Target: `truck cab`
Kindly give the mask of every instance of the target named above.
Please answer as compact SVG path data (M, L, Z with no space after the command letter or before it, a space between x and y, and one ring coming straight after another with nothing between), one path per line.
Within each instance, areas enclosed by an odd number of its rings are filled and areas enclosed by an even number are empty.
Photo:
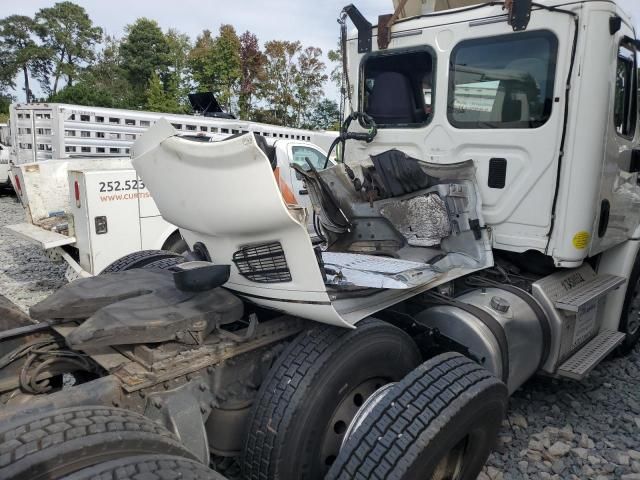
M547 0L535 5L526 30L514 32L501 5L468 7L433 15L426 13L400 19L392 28L389 44L383 50L374 43L370 52L359 52L358 35L348 38L349 73L353 106L369 114L378 123L378 134L373 144L348 143L345 160L357 165L367 162L367 158L389 148L400 148L411 156L442 165L472 159L482 202L482 214L490 230L493 249L517 253L536 252L553 260L556 267L577 267L585 260L634 237L639 220L636 151L638 147L637 116L637 50L632 20L614 2L566 2ZM589 105L589 113L585 114L583 105Z

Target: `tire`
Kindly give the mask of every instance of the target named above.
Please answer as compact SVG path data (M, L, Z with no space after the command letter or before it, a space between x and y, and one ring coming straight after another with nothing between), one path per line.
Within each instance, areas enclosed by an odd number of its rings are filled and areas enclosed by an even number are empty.
M619 331L627 335L617 350L618 354L623 356L631 353L640 340L640 256L636 261L630 275L627 290L624 301L619 326Z
M64 480L91 480L95 479L106 480L163 480L170 479L193 480L226 480L223 476L198 462L175 456L165 455L146 455L142 456L125 457L96 465L67 476Z
M245 480L289 479L322 480L337 455L347 427L358 408L369 395L383 384L401 379L421 362L421 357L413 340L401 330L382 321L370 319L359 323L356 329L346 329L318 324L303 332L290 343L271 369L262 385L252 408L241 463Z
M156 260L142 267L144 269L151 269L172 270L175 266L185 262L185 258L180 256L181 257L171 257L165 258L158 260Z
M182 256L176 253L163 250L145 250L129 254L113 262L103 269L100 274L114 273L143 267L148 264L162 259L179 257Z
M436 357L422 364L389 390L370 411L348 439L326 478L331 480L364 479L406 480L420 478L451 478L457 480L476 480L494 444L507 408L508 392L504 384L476 363L457 353L447 353ZM442 471L443 467L450 467L446 474Z
M56 479L88 467L125 456L148 454L168 454L196 460L195 456L185 448L175 436L163 427L141 415L122 409L95 406L65 408L18 418L0 427L0 479L11 479L47 480Z

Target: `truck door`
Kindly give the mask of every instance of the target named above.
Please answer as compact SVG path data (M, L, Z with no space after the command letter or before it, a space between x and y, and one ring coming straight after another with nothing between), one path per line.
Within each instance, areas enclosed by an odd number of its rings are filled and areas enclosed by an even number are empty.
M135 171L130 169L118 170L88 170L69 171L70 192L74 197L70 203L70 211L74 218L77 246L80 255L79 262L82 268L95 275L99 273L110 263L127 254L141 250L140 218L137 201L141 193Z
M631 238L640 220L640 188L638 188L638 173L640 166L633 158L633 151L638 148L638 105L637 52L632 40L635 36L633 30L623 22L621 30L616 34L615 54L616 59L608 73L612 89L608 93L610 100L610 109L606 136L605 155L602 172L598 208L593 230L594 234L591 249L592 256Z
M574 20L571 15L539 9L534 10L527 32L513 32L500 6L478 8L460 21L444 24L445 20L433 21L434 26L417 29L398 23L388 50L374 52L362 58L357 71L351 71L351 79L361 78L359 107L374 117L379 125L377 137L370 147L347 143L346 161L365 162L363 153L376 154L395 148L430 163L448 164L471 160L475 163L484 221L491 226L494 247L510 250L544 250L547 244L564 121L566 84L573 45ZM397 104L408 98L407 108Z

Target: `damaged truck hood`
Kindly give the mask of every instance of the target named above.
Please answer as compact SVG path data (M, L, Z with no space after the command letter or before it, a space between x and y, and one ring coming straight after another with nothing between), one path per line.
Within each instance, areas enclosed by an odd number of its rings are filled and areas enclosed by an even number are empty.
M204 245L213 263L231 265L231 275L225 287L247 300L268 308L320 322L349 327L367 316L435 286L492 264L489 242L483 241L480 253L470 260L444 262L445 268L427 262L350 252L323 251L312 244L305 225L306 212L301 208L285 204L272 171L269 161L252 134L241 135L221 142L201 143L178 137L169 122L161 120L138 139L133 148L133 165L151 193L164 219L176 225L191 248L197 243Z

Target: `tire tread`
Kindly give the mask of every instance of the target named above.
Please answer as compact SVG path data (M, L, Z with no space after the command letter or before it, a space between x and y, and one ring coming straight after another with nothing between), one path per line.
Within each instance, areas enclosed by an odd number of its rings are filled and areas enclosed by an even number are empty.
M132 269L144 267L148 264L162 259L180 257L181 255L173 252L161 250L141 250L143 251L134 252L123 257L113 262L103 269L100 274L114 273Z
M167 455L145 455L128 457L103 463L80 471L68 476L66 480L164 480L169 479L194 480L225 480L223 476L198 462L179 457Z
M270 480L279 476L275 464L286 456L286 452L280 452L277 438L286 435L287 428L297 411L293 406L304 409L300 400L315 381L316 377L325 371L335 352L349 347L350 333L358 330L395 329L401 336L405 333L380 320L369 319L361 321L355 330L319 324L310 328L291 342L275 363L264 381L259 394L259 400L253 410L248 424L247 437L241 463L246 480ZM414 344L416 358L420 357Z
M80 458L88 452L102 452L109 448L107 442L115 443L126 442L150 453L157 453L158 448L172 454L195 459L194 455L189 452L174 435L161 425L137 413L122 409L107 407L74 407L31 414L25 414L5 423L0 429L0 478L9 478L16 475L26 475L34 469L40 469L44 464L51 465L64 464L66 458Z
M339 456L328 474L327 479L349 480L355 478L366 478L374 480L387 480L393 478L403 478L402 475L428 445L430 441L465 404L461 399L474 395L477 391L494 387L504 389L506 399L506 389L500 381L475 362L457 353L447 353L424 363L409 374L389 392L389 402L398 408L386 408L379 404L367 417L345 446L346 451Z

